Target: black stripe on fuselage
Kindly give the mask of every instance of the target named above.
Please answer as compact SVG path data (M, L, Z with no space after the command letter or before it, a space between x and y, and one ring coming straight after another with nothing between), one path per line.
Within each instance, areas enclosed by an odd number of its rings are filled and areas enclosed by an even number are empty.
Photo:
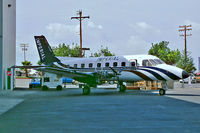
M150 73L155 76L158 80L162 80L166 81L166 79L162 77L162 76L155 72L150 70L144 69L138 69L141 70L146 71Z
M133 73L145 80L152 81L153 81L153 80L144 74L140 72L136 71L126 70L125 71Z
M174 80L177 80L181 78L172 73L166 70L156 67L140 67L143 68L147 68L151 69L156 70L163 73L169 77L170 78Z

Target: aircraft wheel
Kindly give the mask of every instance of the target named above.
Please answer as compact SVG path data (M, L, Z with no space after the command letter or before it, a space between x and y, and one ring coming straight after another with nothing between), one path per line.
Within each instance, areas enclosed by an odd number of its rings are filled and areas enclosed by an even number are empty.
M164 89L160 89L159 91L159 95L165 95L166 91Z
M59 84L56 88L56 90L61 91L62 90L62 86L60 85Z
M86 85L85 87L84 85L83 91L83 95L89 95L90 93L90 87Z
M126 90L126 86L124 85L120 85L120 90L118 91L123 92L127 91Z

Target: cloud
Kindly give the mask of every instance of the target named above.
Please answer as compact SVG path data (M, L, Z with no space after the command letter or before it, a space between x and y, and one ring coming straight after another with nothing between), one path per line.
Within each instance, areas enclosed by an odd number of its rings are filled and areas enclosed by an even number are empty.
M149 48L148 43L149 45L149 43L141 38L142 37L132 35L132 36L129 37L126 47L127 47L126 50L127 48L127 53L132 54L147 54L147 52Z
M200 23L194 22L190 20L187 20L183 23L187 25L192 25L192 30L196 31L200 31Z
M137 25L136 26L144 30L153 29L151 28L153 27L148 24L144 22L139 22L135 24Z
M76 42L79 37L76 35L79 35L79 31L80 27L79 24L75 25L68 25L60 23L51 23L49 24L45 27L45 28L48 35L53 39L60 40L60 41L69 40L72 42ZM98 25L91 21L88 21L87 26L89 28L84 28L84 31L87 31L87 34L90 34L91 32L91 30L99 30L99 31L103 29L102 25ZM92 33L93 35L91 36L98 36Z
M131 24L129 25L131 32L131 33L127 39L126 52L126 53L131 54L146 54L148 53L148 49L151 47L151 43L155 41L153 40L157 40L161 34L161 32L160 30L155 28L151 25L145 22L137 22L133 24Z
M130 24L130 26L133 30L133 32L140 35L141 36L154 35L158 35L162 32L161 31L157 29L145 22L138 22L134 24Z
M68 35L69 37L73 36L79 32L79 25L67 25L59 23L51 23L49 24L45 27L47 31L47 33L51 35L53 37L59 39L63 39L67 37Z
M102 25L97 25L93 22L92 21L88 21L88 27L98 29L100 30L103 29Z

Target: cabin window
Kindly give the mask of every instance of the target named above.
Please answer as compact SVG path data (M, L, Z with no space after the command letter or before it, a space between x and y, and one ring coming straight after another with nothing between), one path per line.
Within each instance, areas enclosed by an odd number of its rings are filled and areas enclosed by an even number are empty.
M77 64L74 64L74 68L77 68Z
M122 67L126 66L126 62L122 62L121 65Z
M117 67L117 62L114 62L113 65L113 67Z
M143 60L142 63L143 66L152 66L152 64L147 60Z
M93 66L93 64L91 63L89 63L89 68L92 68Z
M101 67L101 63L97 63L97 67Z
M131 62L131 66L134 67L136 66L136 63L135 62Z
M84 68L85 66L85 64L81 64L81 68Z
M105 67L109 67L109 63L107 63L109 62L105 63Z

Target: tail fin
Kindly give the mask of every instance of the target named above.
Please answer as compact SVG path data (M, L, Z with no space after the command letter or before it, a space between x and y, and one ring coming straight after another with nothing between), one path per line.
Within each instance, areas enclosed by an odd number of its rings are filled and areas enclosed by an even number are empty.
M41 35L43 36L34 36L36 43L36 44L40 58L41 62L45 64L45 65L49 65L53 63L54 62L59 62L61 61L57 58L55 56L48 42L45 37L46 36Z

